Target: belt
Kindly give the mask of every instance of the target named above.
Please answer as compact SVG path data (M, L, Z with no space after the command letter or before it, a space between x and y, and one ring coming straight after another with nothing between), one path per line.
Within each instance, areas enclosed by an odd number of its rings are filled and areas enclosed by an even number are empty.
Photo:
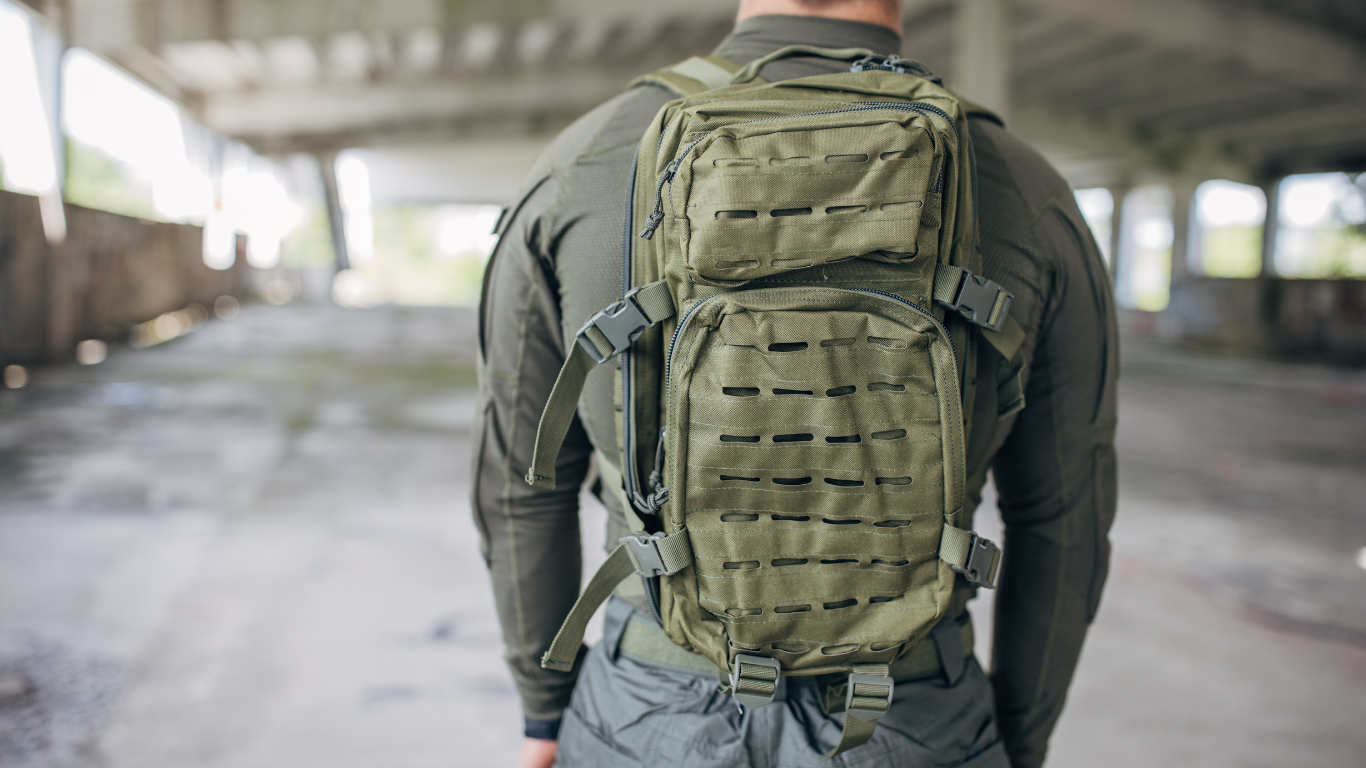
M661 628L636 613L627 622L618 647L619 652L641 662L678 671L706 675L727 674L706 657L686 650L672 642ZM893 680L932 676L944 671L938 646L927 637L925 642L920 643L914 650L891 663L889 672ZM958 621L963 659L973 654L975 635L970 617L965 610L960 617L944 621ZM957 672L951 672L950 677L957 678Z

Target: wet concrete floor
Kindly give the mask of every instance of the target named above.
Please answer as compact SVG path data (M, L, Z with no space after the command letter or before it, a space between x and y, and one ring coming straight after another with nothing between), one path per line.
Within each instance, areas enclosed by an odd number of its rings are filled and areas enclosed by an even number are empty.
M521 727L467 500L474 394L472 313L466 310L252 307L231 323L215 321L190 336L147 350L114 349L105 364L35 369L25 389L0 393L0 766L102 766L136 768L412 767L513 765ZM1126 346L1120 434L1121 501L1110 581L1053 745L1050 766L1358 766L1366 759L1366 570L1356 564L1366 544L1366 374L1211 356L1207 358L1135 341ZM584 546L601 551L601 510L585 507ZM991 619L987 599L973 606L981 626ZM978 527L998 525L984 509Z

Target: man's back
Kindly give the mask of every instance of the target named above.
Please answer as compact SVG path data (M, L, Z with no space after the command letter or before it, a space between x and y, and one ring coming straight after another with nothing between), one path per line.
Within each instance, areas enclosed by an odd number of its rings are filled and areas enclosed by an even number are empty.
M601 478L618 477L613 365L590 373L579 414L558 462L555 491L536 490L524 484L537 422L574 333L588 317L622 295L620 256L632 159L641 134L672 94L652 85L633 89L582 118L553 143L501 227L503 235L490 267L481 319L483 409L476 463L475 507L493 577L509 658L529 721L528 735L550 736L563 713L562 763L730 765L812 761L839 739L839 722L822 711L819 686L788 682L784 707L767 707L742 716L716 693L716 677L688 667L692 660L659 649L652 623L621 600L609 607L607 636L590 657L575 691L576 674L541 670L538 662L578 592L577 495L596 447ZM1108 277L1065 183L1041 158L988 118L970 124L977 160L984 272L1016 296L1010 312L1026 331L1026 404L1023 412L999 418L998 356L980 349L975 369L972 431L967 442L970 497L974 502L993 465L1007 528L1007 557L998 604L993 683L1005 745L1017 766L1040 763L1104 579L1108 548L1105 538L1114 511L1114 381L1117 355ZM853 765L873 757L916 765L917 756L936 763L1005 764L987 682L971 656L970 624L962 619L972 588L960 582L949 616L955 632L935 632L933 668L915 680L898 680L896 704L872 743L838 758ZM793 43L894 51L901 45L894 31L876 25L788 16L760 16L744 21L717 51L740 64ZM770 64L761 74L770 81L837 70L841 66L814 58ZM608 541L624 533L626 514L609 490L599 490L614 523ZM927 712L958 712L951 722Z

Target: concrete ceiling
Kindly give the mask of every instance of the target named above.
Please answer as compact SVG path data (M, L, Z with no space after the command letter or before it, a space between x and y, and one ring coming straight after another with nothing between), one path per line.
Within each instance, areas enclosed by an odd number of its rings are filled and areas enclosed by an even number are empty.
M346 0L67 0L64 27L72 44L94 50L185 105L209 127L268 153L332 150L347 147L547 136L622 88L634 75L711 48L731 27L735 0ZM1048 153L1077 185L1130 183L1155 173L1196 178L1221 177L1260 182L1289 172L1366 167L1366 4L1354 0L1017 0L1011 12L1010 124ZM920 59L953 82L955 0L907 0L905 54Z

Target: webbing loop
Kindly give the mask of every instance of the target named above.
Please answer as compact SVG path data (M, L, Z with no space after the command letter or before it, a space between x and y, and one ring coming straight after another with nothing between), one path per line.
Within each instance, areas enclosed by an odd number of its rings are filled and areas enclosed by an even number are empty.
M863 744L871 737L876 728L876 721L890 710L894 689L894 682L890 675L888 664L854 664L846 685L845 704L845 720L840 741L833 750L823 757L822 761L828 760L841 753Z
M756 708L764 706L772 702L776 694L777 685L781 672L781 666L778 661L764 657L744 654L737 654L730 675L732 695L737 703L743 707Z

